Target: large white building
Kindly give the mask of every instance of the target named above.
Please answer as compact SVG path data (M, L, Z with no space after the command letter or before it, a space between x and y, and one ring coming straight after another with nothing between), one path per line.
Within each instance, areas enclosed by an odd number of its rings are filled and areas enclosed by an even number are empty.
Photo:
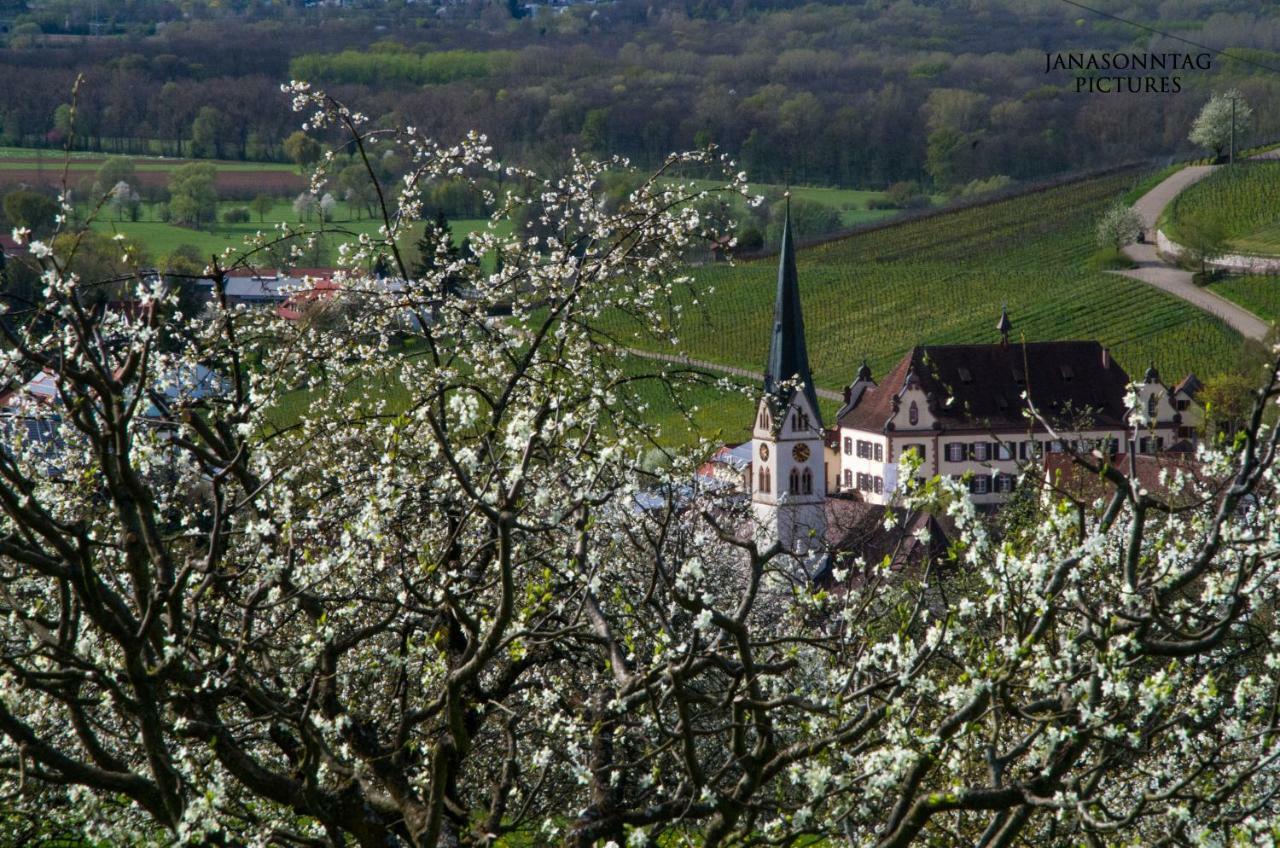
M920 455L920 476L942 475L966 480L975 502L996 505L1009 497L1021 468L1045 455L1086 448L1117 454L1130 450L1150 454L1191 445L1199 418L1193 395L1199 384L1192 375L1170 390L1152 365L1135 388L1146 419L1132 448L1127 443L1134 433L1125 398L1132 379L1097 341L1012 342L1010 317L1003 310L996 328L1000 340L987 344L915 346L878 382L864 361L847 389L832 429L823 426L808 359L790 216L783 230L769 355L752 434L750 479L753 511L760 527L796 554L818 549L827 533L829 495L882 506L893 502L900 460L908 450Z
M1087 448L1115 454L1127 451L1132 432L1125 397L1132 379L1097 341L1008 342L1008 315L1001 315L1006 332L998 344L915 346L878 384L864 365L847 391L829 444L828 468L836 473L827 483L831 492L855 492L871 503L887 503L896 487L899 463L906 451L915 451L921 459L920 476L966 477L976 503L1000 503L1013 491L1020 467L1045 455ZM1152 423L1142 425L1135 449L1148 455L1172 449L1186 433L1176 393L1163 384L1153 366L1136 387L1139 402Z

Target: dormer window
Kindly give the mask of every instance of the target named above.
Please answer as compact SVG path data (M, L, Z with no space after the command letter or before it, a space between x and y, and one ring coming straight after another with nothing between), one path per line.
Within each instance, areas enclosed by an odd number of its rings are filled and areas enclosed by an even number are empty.
M1013 379L1015 383L1021 385L1025 382L1025 378L1022 369L1014 366L1011 370Z
M1068 364L1062 364L1060 367L1060 373L1063 380L1068 382L1072 380L1074 376L1073 369Z
M973 382L973 377L971 371L965 367L959 367L958 370L959 377L962 383L969 384Z
M909 424L913 426L918 425L919 421L919 411L918 404L914 401L909 405L908 416Z

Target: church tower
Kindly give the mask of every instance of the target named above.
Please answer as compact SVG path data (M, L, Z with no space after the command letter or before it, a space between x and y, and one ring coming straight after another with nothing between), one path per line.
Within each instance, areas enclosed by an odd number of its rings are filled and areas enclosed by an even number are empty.
M789 195L779 260L774 318L762 393L753 430L752 503L756 523L768 538L780 540L792 553L807 553L821 547L825 530L825 498L826 486L822 424L807 353L789 209Z

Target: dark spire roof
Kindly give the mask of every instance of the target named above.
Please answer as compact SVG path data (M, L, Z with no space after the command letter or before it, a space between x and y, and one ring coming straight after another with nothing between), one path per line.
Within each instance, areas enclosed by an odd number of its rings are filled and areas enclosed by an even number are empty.
M817 424L821 428L819 409L808 359L793 241L790 222L789 193L779 259L775 309L768 361L765 368L764 387L766 393L775 397L781 407L790 401L793 388L783 388L781 384L797 376L803 392L818 419Z
M1002 340L1007 342L1008 337L1012 329L1012 324L1008 316L1007 310L1007 306L1002 306L1001 315L997 325L997 330L1000 332Z
M872 379L872 372L865 357L857 372L857 379L859 380L868 381Z
M1144 383L1153 383L1159 381L1159 373L1153 361L1145 373L1144 378Z

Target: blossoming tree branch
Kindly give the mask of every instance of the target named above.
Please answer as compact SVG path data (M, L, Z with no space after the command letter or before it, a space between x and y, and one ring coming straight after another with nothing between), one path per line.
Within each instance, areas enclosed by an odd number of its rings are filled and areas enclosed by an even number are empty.
M957 483L909 482L903 507L948 511L960 530L949 562L908 574L874 561L840 565L838 589L815 588L802 561L750 530L750 511L738 501L686 490L696 451L656 473L640 462L660 439L647 409L649 373L599 319L626 313L639 331L677 339L686 255L719 236L703 211L711 194L752 197L731 163L708 151L677 155L619 200L606 198L601 183L628 163L573 157L551 178L499 164L479 136L441 146L411 128L381 130L329 96L297 82L288 88L311 129L340 133L368 168L389 149L411 164L402 182L375 186L383 227L344 245L340 292L296 321L229 301L225 281L281 244L301 251L315 232L291 226L213 258L199 275L156 277L123 249L113 274L81 275L73 231L29 244L36 296L5 295L2 368L9 387L47 387L9 395L0 454L0 823L8 842L54 832L97 844L456 846L1262 844L1275 837L1280 768L1276 436L1265 413L1280 394L1275 365L1258 377L1256 412L1235 443L1204 453L1198 473L1167 481L1177 504L1092 454L1076 457L1105 493L1080 511L1051 504L1031 522L996 539ZM399 247L424 217L423 188L500 172L511 192L486 198L492 225L470 236L474 260L440 246L433 268L414 274ZM108 287L137 308L105 307L92 293ZM206 306L183 296L199 277L212 283ZM523 210L515 232L498 225Z

